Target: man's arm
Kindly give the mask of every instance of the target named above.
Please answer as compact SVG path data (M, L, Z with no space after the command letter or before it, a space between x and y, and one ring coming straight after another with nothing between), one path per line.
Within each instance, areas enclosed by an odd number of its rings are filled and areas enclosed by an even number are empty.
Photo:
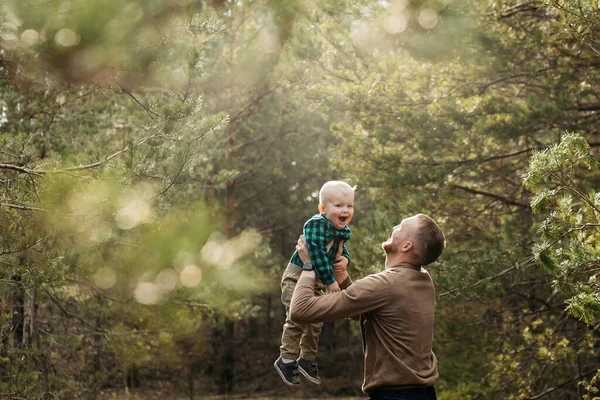
M315 296L314 287L315 274L311 271L303 271L298 281L291 301L290 312L290 318L295 322L303 324L321 322L355 316L379 308L388 301L390 289L389 285L383 274L373 274L357 281L341 292L319 296Z

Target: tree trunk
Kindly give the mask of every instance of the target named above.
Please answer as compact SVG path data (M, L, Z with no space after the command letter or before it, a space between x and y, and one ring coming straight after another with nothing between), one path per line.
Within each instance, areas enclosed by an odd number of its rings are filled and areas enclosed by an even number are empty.
M31 347L37 342L35 333L36 327L36 316L37 312L36 303L36 292L34 288L30 290L23 290L24 297L23 300L23 343L24 347Z
M12 310L13 343L14 348L18 348L19 349L23 347L24 315L24 291L22 281L22 277L17 274L12 275L13 286L11 311Z
M92 386L92 390L90 390L90 399L96 398L99 393L98 392L99 382L101 374L102 362L101 356L102 346L102 337L99 335L94 335L93 341L94 351L92 362L93 379ZM103 322L101 316L97 315L95 319L95 326L99 327L103 327ZM105 304L102 306L106 306Z
M232 391L234 375L235 353L235 342L234 338L235 326L235 322L227 318L224 323L223 334L221 338L219 372L219 381L218 388L219 394L228 394ZM227 180L226 189L225 207L226 215L226 236L228 240L234 237L234 217L235 201L234 197L235 183L235 179L231 178ZM234 133L231 127L228 131L227 141L228 143L228 166L234 166L234 158L233 149L235 144Z
M194 400L194 365L193 360L190 364L189 369L188 383L189 391L189 398L190 400Z
M222 340L220 364L219 383L219 394L224 395L231 393L233 387L235 358L235 339L234 341L235 323L231 320L227 320L224 324Z

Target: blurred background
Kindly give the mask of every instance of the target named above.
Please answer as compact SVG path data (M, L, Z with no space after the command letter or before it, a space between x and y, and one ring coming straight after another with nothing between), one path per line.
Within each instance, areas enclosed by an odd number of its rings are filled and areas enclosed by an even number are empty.
M435 352L439 360L439 399L592 399L599 395L600 205L598 162L600 143L600 15L597 0L494 1L484 0L245 0L230 1L164 0L5 0L0 6L0 396L11 399L54 399L255 397L308 398L361 396L363 357L358 324L349 320L326 323L320 340L319 363L324 385L288 389L273 369L285 316L278 284L304 222L317 211L319 187L329 179L342 179L357 187L349 272L354 279L384 269L380 244L400 220L420 211L433 217L445 232L449 244L441 260L429 267L437 289Z

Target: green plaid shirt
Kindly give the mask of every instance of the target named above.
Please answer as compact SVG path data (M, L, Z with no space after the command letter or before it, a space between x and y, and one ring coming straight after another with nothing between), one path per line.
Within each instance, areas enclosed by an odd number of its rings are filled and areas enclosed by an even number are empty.
M305 223L303 230L309 254L314 270L321 281L326 285L332 284L335 280L333 272L332 264L339 248L339 242L343 240L345 242L350 239L351 235L350 229L347 226L340 230L337 230L332 223L321 214L317 214ZM296 250L290 259L290 263L300 266L303 264ZM344 243L342 250L342 255L350 261L350 256ZM333 240L335 241L327 253L327 244Z

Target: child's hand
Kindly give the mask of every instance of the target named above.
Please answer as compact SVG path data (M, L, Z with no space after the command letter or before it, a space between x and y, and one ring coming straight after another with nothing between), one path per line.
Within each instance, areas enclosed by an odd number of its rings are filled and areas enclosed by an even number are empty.
M340 288L338 283L336 282L338 281L334 281L332 284L328 285L327 284L328 292L331 293L335 293L340 292Z

